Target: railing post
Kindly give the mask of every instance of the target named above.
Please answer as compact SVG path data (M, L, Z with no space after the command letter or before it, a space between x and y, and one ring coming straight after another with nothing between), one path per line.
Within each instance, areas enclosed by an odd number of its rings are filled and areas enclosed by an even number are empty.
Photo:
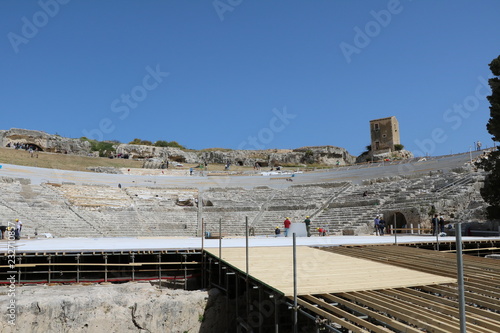
M108 259L107 261L108 257L106 253L103 257L104 257L105 264L104 269L105 267L105 272L104 281L107 282L108 265Z
M135 260L135 254L133 253L131 254L132 266L132 281L135 281L135 264L134 266Z
M162 285L162 280L161 263L161 251L158 255L158 271L159 285L160 290Z
M76 255L77 265L77 275L76 280L78 284L80 281L80 254L78 254Z
M48 255L48 264L49 262L48 269L48 283L51 283L51 265L52 267L51 263L52 259L51 261L51 255Z

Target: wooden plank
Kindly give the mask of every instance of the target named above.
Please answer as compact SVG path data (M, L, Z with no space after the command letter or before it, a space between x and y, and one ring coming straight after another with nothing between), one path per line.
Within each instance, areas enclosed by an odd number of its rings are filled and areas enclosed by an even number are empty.
M331 305L320 299L313 296L308 295L302 297L309 301L320 306L326 310L342 317L352 322L353 322L362 327L364 327L376 333L391 332L391 331L381 326L375 325L370 322L358 317L343 310L335 307Z
M334 323L335 323L352 331L353 332L357 333L361 333L370 332L366 330L356 326L355 325L343 320L343 319L335 316L331 314L324 310L320 309L309 303L301 299L297 300L298 305L299 305L329 320Z
M424 329L430 332L450 332L459 333L459 327L451 327L444 322L431 320L426 313L423 314L418 312L414 312L413 309L409 309L404 306L400 307L400 303L378 297L374 297L365 293L359 292L354 293L343 293L339 296L349 299L354 302L368 306L378 311L384 312L389 315L414 325L419 328Z
M321 296L333 302L335 302L355 311L368 316L377 320L385 323L389 326L396 329L401 332L406 333L421 333L421 330L405 324L401 322L377 312L348 301L334 295L328 294L322 294Z
M417 305L423 308L430 308L432 313L438 312L449 316L453 318L452 321L458 323L459 317L458 309L447 306L438 302L433 302L426 299L422 299L418 296L405 294L405 293L399 290L385 290L380 293L388 295L399 301L403 300L408 303ZM497 325L492 325L489 322L477 317L474 317L468 314L466 319L468 324L467 325L468 330L472 329L486 333L490 333L492 328Z
M466 293L465 298L467 302L470 302L491 310L500 311L500 306L497 300L479 295L474 294L470 293ZM422 286L422 289L428 291L440 294L444 296L449 297L453 299L457 299L458 291L454 289L443 286L441 286L438 288L431 286Z
M469 305L465 305L465 311L467 314L467 321L479 326L487 328L490 332L494 332L498 327L498 323L500 320L500 315L494 312L483 310ZM396 291L402 294L412 295L417 298L422 300L426 304L432 304L442 306L440 307L446 306L447 312L456 317L458 317L458 302L444 298L435 296L424 292L421 292L408 288L407 288ZM414 300L410 301L414 303Z

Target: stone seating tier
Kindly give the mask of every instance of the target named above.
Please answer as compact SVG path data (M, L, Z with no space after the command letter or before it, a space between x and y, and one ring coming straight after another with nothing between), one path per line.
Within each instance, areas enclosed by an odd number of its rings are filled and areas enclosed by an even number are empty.
M473 187L482 177L468 174L436 174L416 178L365 182L365 185L356 185L348 188L338 184L333 185L327 184L293 185L285 189L274 189L263 187L253 189L233 188L208 189L202 193L203 200L209 200L214 205L201 207L191 206L183 207L175 204L179 197L197 198L198 189L133 187L123 188L91 185L81 186L66 184L54 186L45 184L39 186L18 182L0 183L0 218L8 222L20 217L24 223L23 235L34 235L35 230L39 233L51 233L57 237L71 236L75 237L102 236L120 237L131 236L193 236L197 234L202 216L210 231L218 232L218 220L222 219L224 233L244 236L245 216L258 235L272 235L276 226L282 227L284 217L290 217L293 222L302 222L306 215L313 215L312 225L324 227L332 234L341 234L345 230L356 233L372 223L374 215L385 209L402 209L410 207L426 211L437 199L451 202L469 197ZM361 196L364 191L369 193L368 197Z

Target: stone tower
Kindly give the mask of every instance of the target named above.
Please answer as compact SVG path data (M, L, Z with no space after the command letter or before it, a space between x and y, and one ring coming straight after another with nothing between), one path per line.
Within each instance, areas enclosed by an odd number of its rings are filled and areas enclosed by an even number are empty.
M400 144L399 124L395 116L394 116L372 120L370 122L371 142L372 152L376 153L380 153L391 152L395 150L393 145Z

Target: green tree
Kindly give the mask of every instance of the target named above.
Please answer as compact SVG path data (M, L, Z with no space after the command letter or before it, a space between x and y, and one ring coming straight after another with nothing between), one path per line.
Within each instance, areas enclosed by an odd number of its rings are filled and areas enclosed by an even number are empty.
M154 143L154 146L159 147L167 147L169 146L169 142L163 140L159 140Z
M169 144L169 147L173 147L182 149L186 149L186 148L178 143L179 142L173 141L171 141L167 144Z
M313 151L308 149L309 150L306 150L302 159L302 162L307 164L311 164L315 162L314 156L314 152Z
M490 108L490 118L487 125L487 130L493 137L492 139L495 141L500 142L500 55L489 64L490 69L495 77L488 80L489 84L492 90L492 95L487 97L491 105Z
M110 141L102 141L92 140L85 137L81 137L80 140L84 141L88 141L91 145L91 150L94 151L98 151L100 157L107 157L112 155L116 150L114 146L116 142Z
M152 146L153 145L151 141L139 139L140 138L136 138L132 141L128 143L130 144L139 145L148 145Z
M400 144L396 144L395 143L394 148L396 151L400 151L404 149L404 145Z
M128 143L131 144L140 145L142 141L142 140L138 138L133 138L135 139Z
M154 146L161 147L173 147L182 149L186 149L186 148L175 141L167 142L169 141L159 140L154 143Z
M102 142L96 141L95 145L91 143L93 147L93 150L98 151L99 151L99 155L100 157L111 156L115 151L114 145L112 142L100 141Z
M479 165L488 173L485 179L484 187L480 191L483 198L490 205L487 209L488 218L493 219L500 219L500 151L497 146L497 150L492 152L487 159L482 159ZM499 56L489 64L490 69L495 77L489 79L489 84L492 90L492 95L487 97L490 104L490 118L487 124L487 130L492 136L492 140L499 142L500 140L500 56Z

